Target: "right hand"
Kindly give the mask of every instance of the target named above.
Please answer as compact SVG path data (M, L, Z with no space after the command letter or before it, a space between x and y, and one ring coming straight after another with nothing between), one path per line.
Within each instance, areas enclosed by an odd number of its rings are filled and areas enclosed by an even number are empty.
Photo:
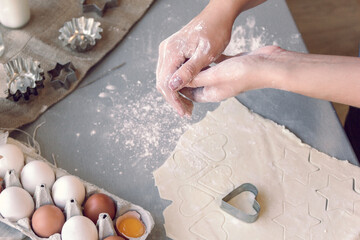
M163 94L165 98L177 111L182 116L187 115L191 115L193 103L180 95L178 92L180 90L192 81L195 76L205 67L214 61L223 51L227 45L230 39L234 17L229 17L231 14L224 12L220 12L219 8L214 7L218 5L213 5L211 3L196 17L179 31L162 42L159 48L159 55L157 69L156 73L157 77L157 89Z

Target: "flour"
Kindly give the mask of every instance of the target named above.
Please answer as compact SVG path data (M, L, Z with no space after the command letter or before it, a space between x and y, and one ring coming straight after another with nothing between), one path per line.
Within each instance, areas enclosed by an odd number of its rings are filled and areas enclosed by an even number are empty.
M171 107L156 90L153 86L147 94L137 93L139 89L135 87L144 84L140 81L135 81L127 79L125 75L121 74L122 80L127 82L130 85L126 91L117 87L107 87L113 85L108 85L99 93L98 97L104 100L96 107L97 111L111 129L101 133L103 139L103 143L110 142L122 145L126 152L126 156L113 156L119 159L119 166L112 168L121 175L125 169L121 165L121 161L130 161L132 170L145 171L153 171L160 161L170 154L180 135L186 130L190 123L190 120L181 118L175 113ZM101 132L97 131L97 138ZM152 81L145 83L150 85ZM99 160L102 160L100 155Z
M104 92L100 92L102 93L99 93L98 97L103 98L108 97L108 94Z
M269 33L268 33L264 27L256 26L256 21L254 17L251 16L246 19L246 24L238 26L234 28L232 34L230 42L224 52L224 54L229 55L235 55L239 53L253 51L268 44L272 42L273 45L278 45L276 41L272 40L275 36Z
M116 86L110 84L109 83L106 87L107 90L112 91L116 90Z

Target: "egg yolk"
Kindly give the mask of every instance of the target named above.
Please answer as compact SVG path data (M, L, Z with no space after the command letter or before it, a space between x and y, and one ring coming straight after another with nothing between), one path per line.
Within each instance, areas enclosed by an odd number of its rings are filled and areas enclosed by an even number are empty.
M117 227L119 232L126 236L127 237L135 238L140 237L145 233L145 227L143 223L138 219L133 217L129 217L129 218L124 219L119 223Z

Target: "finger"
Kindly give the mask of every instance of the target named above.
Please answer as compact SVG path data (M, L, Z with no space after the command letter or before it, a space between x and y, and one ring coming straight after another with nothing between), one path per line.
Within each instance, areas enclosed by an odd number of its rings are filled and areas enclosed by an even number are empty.
M182 99L184 106L185 110L185 114L183 115L187 116L191 116L194 106L192 101L182 96L180 96Z
M202 71L190 82L186 85L186 87L195 88L210 86L216 84L216 83L218 79L218 67L216 66L212 67L211 67L206 70Z
M220 92L217 87L201 87L197 88L182 88L180 92L185 96L191 100L195 102L217 102L222 100L223 98L220 94Z
M171 95L165 95L163 94L165 99L180 116L182 117L186 115L191 115L192 110L191 103L188 102L189 100L180 95L179 92L171 92Z
M199 45L197 49L195 52L188 61L183 64L174 74L171 78L169 82L169 88L174 91L177 91L181 89L194 79L193 78L205 67L208 66L211 62L210 58L207 52L205 52L209 50L204 50L204 47L200 46Z
M178 113L181 116L191 113L188 106L189 104L182 99L178 93L173 91L168 87L168 83L172 75L185 60L182 54L177 51L171 51L172 46L168 44L168 41L164 41L159 48L159 58L156 72L157 76L157 80L156 85L157 89L161 92L165 99Z
M232 57L233 56L224 55L226 54L222 54L217 58L216 58L214 62L217 63L219 63Z
M193 108L193 104L191 100L187 99L179 94L179 92L174 92L174 97L177 98L170 102L172 103L176 103L176 106L172 105L181 117L186 116L191 116ZM177 106L181 106L180 108Z

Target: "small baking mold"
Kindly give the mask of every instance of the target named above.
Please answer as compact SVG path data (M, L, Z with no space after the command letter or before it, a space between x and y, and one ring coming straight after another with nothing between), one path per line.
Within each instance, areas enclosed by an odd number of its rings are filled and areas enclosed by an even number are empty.
M95 3L90 4L89 5L87 0L81 0L82 7L83 11L83 13L91 12L95 12L98 16L103 17L107 9L116 7L119 5L118 0L105 0L105 3L102 4L102 7Z
M62 28L58 30L60 31L59 39L63 42L64 46L68 46L72 50L82 52L89 50L95 46L96 42L102 38L100 33L104 31L100 26L100 22L95 21L94 18L86 18L83 16L79 18L74 18L70 21L66 22Z
M38 95L38 89L44 87L43 83L44 79L44 70L40 67L40 63L30 58L18 57L14 59L7 62L4 66L7 77L7 91L6 89L7 98L13 98L14 101L18 101L22 96L25 100L29 100L29 95Z
M72 83L77 81L76 70L72 63L70 62L69 62L65 64L57 63L56 62L56 66L47 73L50 77L50 83L55 89L62 88L66 89L67 91L70 87Z

